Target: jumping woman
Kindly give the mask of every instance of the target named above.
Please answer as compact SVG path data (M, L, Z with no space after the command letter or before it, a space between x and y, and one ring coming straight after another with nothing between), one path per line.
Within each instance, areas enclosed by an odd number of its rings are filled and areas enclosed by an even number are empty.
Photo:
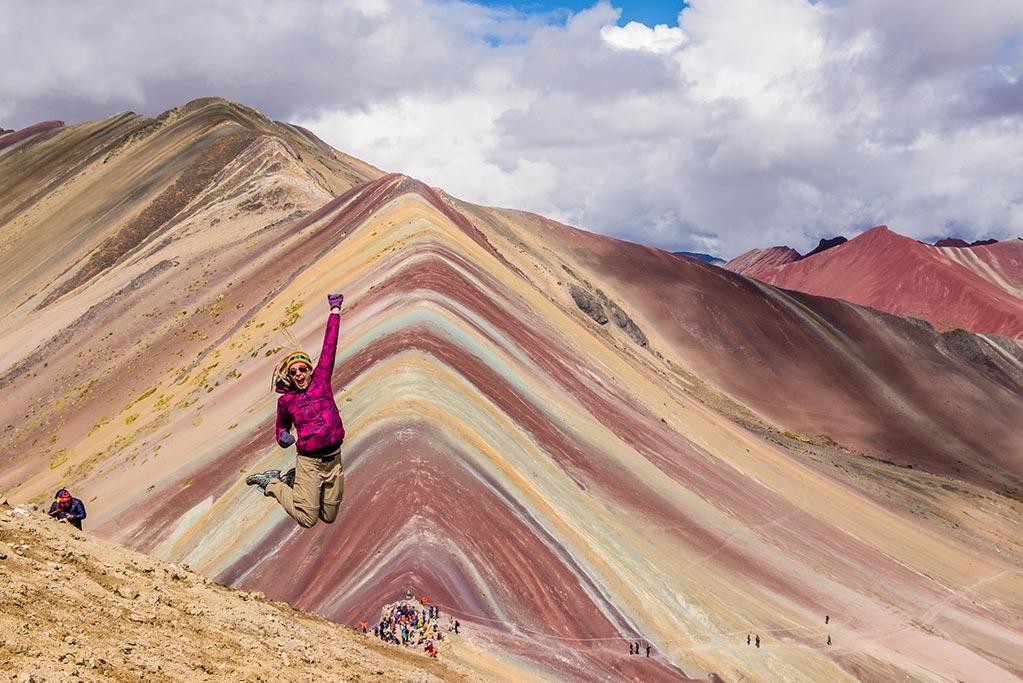
M331 294L327 297L330 309L321 353L314 370L310 356L300 350L290 354L276 367L273 378L273 389L279 393L276 422L276 441L284 449L296 443L296 437L290 432L293 426L297 437L297 455L295 468L282 476L279 470L270 470L247 477L246 484L258 486L268 496L274 497L289 515L302 527L312 527L319 519L328 524L335 521L342 498L344 483L340 452L345 432L331 384L337 346L343 294Z

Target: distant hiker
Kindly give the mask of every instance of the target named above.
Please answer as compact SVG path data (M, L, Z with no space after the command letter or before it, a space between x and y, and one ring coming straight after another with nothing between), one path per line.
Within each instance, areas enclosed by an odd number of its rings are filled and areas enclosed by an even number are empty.
M61 488L56 492L54 502L52 503L48 514L59 521L63 521L71 524L81 531L82 528L82 520L87 517L85 507L81 500L74 498L66 488Z
M646 657L648 657L649 659L651 649L651 645L647 643L646 648Z
M825 618L825 624L828 624L829 622L829 615L826 615Z
M750 645L751 643L751 636L749 633L747 636L747 645Z
M829 645L829 647L832 643L832 639L830 633L827 636L827 645Z
M634 649L634 645L630 640L629 645L629 654L631 655L635 654Z
M309 355L299 350L290 354L277 366L273 376L273 388L282 395L277 400L276 440L283 449L296 443L296 437L290 433L293 426L297 435L297 459L294 470L282 476L279 470L270 470L247 477L246 484L258 486L268 496L272 496L299 525L306 528L313 526L319 519L326 523L335 522L343 495L344 479L340 457L345 431L333 393L331 382L335 360L343 294L331 294L327 297L330 308L321 353L314 370Z
M454 633L457 635L459 632L460 622L457 620L455 620L454 625Z
M755 640L755 644L757 648L760 648L760 645L761 641L759 635L756 635Z

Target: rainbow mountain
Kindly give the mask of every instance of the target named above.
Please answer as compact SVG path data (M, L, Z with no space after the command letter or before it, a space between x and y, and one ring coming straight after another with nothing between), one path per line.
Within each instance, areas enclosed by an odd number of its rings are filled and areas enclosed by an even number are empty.
M1023 400L1023 350L1013 339L934 327L835 299L785 291L700 261L574 229L530 213L472 205L399 173L386 173L329 147L310 132L224 100L209 97L150 118L128 113L74 126L43 126L0 149L0 295L3 405L0 487L12 500L46 502L56 486L67 485L89 505L88 530L112 541L348 624L371 618L409 587L463 622L467 664L488 679L1010 680L1023 675ZM295 454L274 444L271 374L276 359L296 344L317 353L332 290L346 295L334 387L348 434L343 453L347 489L338 522L303 530L242 480L251 471L288 467ZM653 646L650 657L628 654L636 641Z

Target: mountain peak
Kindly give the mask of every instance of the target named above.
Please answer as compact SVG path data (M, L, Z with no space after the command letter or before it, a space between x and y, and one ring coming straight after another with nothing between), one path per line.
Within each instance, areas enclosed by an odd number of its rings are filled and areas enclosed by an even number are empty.
M758 274L801 259L799 252L789 246L774 246L769 248L759 249L753 249L727 262L723 267L734 272L754 277Z
M1023 305L1019 300L1017 284L1023 275L1020 260L992 246L976 254L978 259L986 259L983 264L948 253L959 249L936 248L909 238L880 225L865 231L839 248L829 249L810 258L781 264L772 268L752 268L737 271L783 288L845 300L891 313L925 319L941 329L960 327L978 332L1000 334L1016 338L1023 336Z
M893 231L886 225L878 225L866 230L857 237L863 238L864 237L873 239L882 238L895 238L908 239L898 233Z
M36 123L21 129L13 131L7 131L0 135L0 150L4 149L33 136L51 130L64 127L64 122L57 120L50 120Z
M831 238L821 238L817 246L802 258L807 258L814 255L835 247L842 245L848 241L844 236L838 236Z
M977 240L970 242L960 238L952 237L947 237L937 240L934 244L935 247L969 248L971 247L992 245L998 243L998 240L991 238Z

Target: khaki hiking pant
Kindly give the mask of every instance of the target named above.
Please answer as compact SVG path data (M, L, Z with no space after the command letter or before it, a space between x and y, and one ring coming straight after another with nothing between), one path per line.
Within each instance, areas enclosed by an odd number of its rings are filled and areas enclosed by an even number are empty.
M308 528L314 525L318 519L330 524L336 519L343 494L344 480L339 450L331 460L322 460L316 457L297 456L295 477L293 489L277 479L270 482L265 489L265 495L274 497L289 515L302 527Z

